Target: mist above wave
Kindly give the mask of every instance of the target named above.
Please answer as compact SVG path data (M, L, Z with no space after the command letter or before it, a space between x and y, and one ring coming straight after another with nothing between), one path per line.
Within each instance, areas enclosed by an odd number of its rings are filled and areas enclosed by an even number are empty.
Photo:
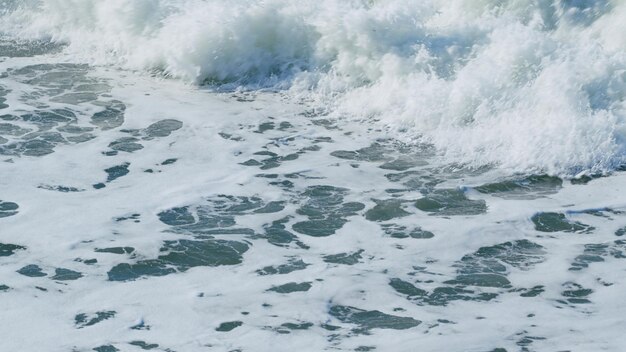
M608 172L626 163L626 20L626 1L520 0L427 0L349 1L239 0L229 1L207 0L34 0L7 2L0 23L2 30L20 38L43 38L67 43L66 53L95 64L112 64L135 70L147 70L199 84L281 88L315 97L332 106L333 114L380 121L391 129L410 131L404 135L434 144L451 160L478 165L493 164L515 171L574 175L580 172Z

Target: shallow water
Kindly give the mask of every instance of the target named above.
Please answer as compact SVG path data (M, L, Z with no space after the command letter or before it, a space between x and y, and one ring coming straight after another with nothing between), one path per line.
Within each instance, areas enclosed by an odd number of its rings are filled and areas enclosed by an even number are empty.
M212 93L176 83L83 65L43 63L49 58L7 59L2 63L7 107L3 108L1 182L2 304L4 323L2 349L94 350L101 351L153 349L166 351L209 350L435 350L440 346L475 351L511 350L620 349L619 336L625 311L619 306L626 246L620 238L626 225L622 192L626 186L621 173L580 184L548 176L501 176L494 169L468 170L443 163L429 146L408 145L387 138L371 141L384 133L335 121L330 127L304 105L293 104L276 93Z
M621 302L626 283L626 176L622 171L574 178L511 171L493 164L475 165L448 158L433 144L408 142L411 132L391 131L374 122L338 118L308 99L297 100L286 90L238 90L212 89L97 65L60 53L64 48L49 43L4 40L0 42L0 304L2 315L0 350L95 351L442 351L622 351L626 309Z

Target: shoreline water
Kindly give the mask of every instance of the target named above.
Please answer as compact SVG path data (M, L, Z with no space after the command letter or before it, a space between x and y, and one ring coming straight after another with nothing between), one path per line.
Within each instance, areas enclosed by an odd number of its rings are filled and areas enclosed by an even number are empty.
M564 87L549 85L533 93L571 94L567 99L536 96L527 103L553 105L541 115L518 121L502 104L474 121L458 110L461 120L430 120L430 138L442 138L435 144L415 142L420 126L399 121L436 105L419 105L448 89L447 83L463 84L459 77L421 83L442 85L415 100L420 85L398 90L415 71L394 82L383 79L356 86L336 86L326 92L296 80L267 89L215 89L93 61L47 42L1 40L0 47L0 307L2 314L0 350L95 351L410 351L468 351L621 350L626 311L620 301L625 288L626 228L626 174L619 169L623 87L617 57L610 65L559 76L580 89L577 79L593 71L597 90L581 98L582 110L571 99L582 97ZM608 29L622 7L617 1L613 9L546 28L547 37L578 35L606 20ZM354 13L353 3L340 8L354 19L384 21L411 1L390 1L390 5L374 2ZM114 0L109 9L128 15L111 23L137 23L140 6L182 6L174 2ZM479 83L475 98L488 104L504 101ZM499 10L518 21L529 19L510 3ZM538 79L512 90L513 95L532 93ZM221 2L184 0L186 6L219 6ZM379 38L369 32L361 38L389 44L398 36ZM44 1L58 10L77 2ZM291 4L299 11L294 2L274 0L269 5ZM472 22L489 14L470 12ZM537 42L519 42L532 52ZM494 62L502 64L508 56L494 56ZM547 65L540 75L559 67ZM599 143L607 135L613 145ZM447 150L438 144L453 141ZM495 150L516 134L510 144Z

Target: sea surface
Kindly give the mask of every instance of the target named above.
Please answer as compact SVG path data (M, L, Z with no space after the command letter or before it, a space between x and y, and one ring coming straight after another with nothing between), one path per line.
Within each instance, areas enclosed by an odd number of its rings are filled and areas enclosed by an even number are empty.
M385 1L201 0L0 0L0 351L103 352L126 351L272 351L457 351L462 352L563 351L624 351L626 267L626 0L389 0Z

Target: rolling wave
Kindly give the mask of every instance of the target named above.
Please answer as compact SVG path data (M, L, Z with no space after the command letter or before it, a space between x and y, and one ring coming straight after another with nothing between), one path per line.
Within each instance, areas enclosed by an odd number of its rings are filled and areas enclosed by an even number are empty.
M285 89L297 96L308 95L332 107L332 115L377 120L402 137L434 144L450 160L477 165L491 164L518 172L545 172L564 175L610 172L626 163L626 5L624 0L455 0L320 1L270 0L109 0L25 0L4 2L0 26L6 36L66 43L65 54L89 63L121 66L126 69L155 72L197 84Z

